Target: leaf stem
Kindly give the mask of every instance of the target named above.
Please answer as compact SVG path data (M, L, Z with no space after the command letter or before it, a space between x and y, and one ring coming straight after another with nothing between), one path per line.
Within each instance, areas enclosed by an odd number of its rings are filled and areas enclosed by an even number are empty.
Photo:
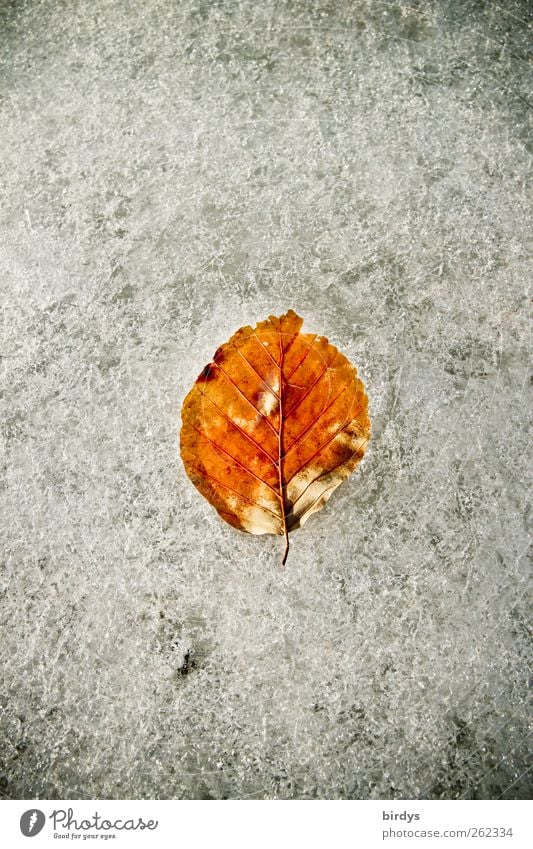
M281 564L283 568L285 565L288 556L290 544L287 527L285 521L285 537L286 543L284 552Z

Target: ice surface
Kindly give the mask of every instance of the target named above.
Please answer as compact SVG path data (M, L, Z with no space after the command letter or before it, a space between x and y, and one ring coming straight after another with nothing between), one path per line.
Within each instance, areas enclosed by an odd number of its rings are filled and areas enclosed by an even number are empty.
M305 798L522 797L528 794L526 496L527 289L531 266L528 179L531 170L527 2L260 2L89 0L3 3L1 84L2 488L1 792L7 797ZM305 318L305 330L324 334L358 365L369 393L374 437L361 468L293 539L287 568L279 569L282 539L241 535L222 522L187 480L176 450L180 404L198 372L234 330L292 307Z

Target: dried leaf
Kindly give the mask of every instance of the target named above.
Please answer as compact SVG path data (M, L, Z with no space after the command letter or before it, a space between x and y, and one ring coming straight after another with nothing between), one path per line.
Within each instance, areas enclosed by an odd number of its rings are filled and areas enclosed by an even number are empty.
M292 309L280 318L272 316L253 328L244 326L216 351L212 362L205 367L184 402L182 413L181 454L188 476L225 521L242 531L254 534L272 533L285 536L284 564L289 545L288 533L304 524L311 515L323 507L337 486L352 472L363 456L371 433L367 396L354 366L323 337L299 332L303 322Z

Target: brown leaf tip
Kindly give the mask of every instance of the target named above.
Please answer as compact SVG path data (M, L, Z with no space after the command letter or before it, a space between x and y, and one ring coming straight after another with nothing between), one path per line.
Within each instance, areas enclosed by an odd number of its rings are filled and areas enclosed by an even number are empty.
M198 377L197 380L198 383L205 383L213 379L215 375L214 374L214 370L212 367L212 363L208 363L204 368Z

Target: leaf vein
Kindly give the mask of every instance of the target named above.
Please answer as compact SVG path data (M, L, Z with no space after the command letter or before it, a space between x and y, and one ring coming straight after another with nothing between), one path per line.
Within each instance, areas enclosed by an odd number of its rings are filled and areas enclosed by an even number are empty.
M267 508L224 483L215 478L208 472L204 469L191 465L189 468L210 481L227 489L249 503L272 515L279 521L279 516L277 515L271 510Z
M321 472L317 477L310 481L298 497L292 504L291 511L294 511L294 508L298 502L312 485L323 477L332 473L342 466L350 461L357 454L364 450L361 446L356 449L347 457L342 460L334 466ZM369 441L366 439L363 444ZM325 490L328 491L329 488Z
M322 409L317 417L305 428L301 431L285 452L284 457L285 457L291 452L295 445L299 443L302 437L318 423L320 419L335 402L343 395L347 388L349 388L351 384L351 379L324 409Z
M328 363L321 373L318 376L313 383L309 386L307 390L297 401L286 415L287 418L291 416L299 407L304 400L315 387L319 383L330 367L330 363Z
M199 435L204 437L216 450L224 454L238 466L258 481L263 484L274 493L278 499L280 495L274 488L236 458L210 438L206 432L198 428L190 421L187 422L192 429L196 431Z
M291 482L296 475L300 472L319 454L332 442L333 442L342 431L358 417L363 408L362 405L353 417L339 428L334 435L319 447L316 452L304 462L291 476L284 486L287 486Z
M235 349L239 354L243 360L272 395L274 395L279 402L280 396L274 390L260 374L250 361L243 355L239 347L234 345ZM276 368L280 368L279 367L276 363Z
M264 416L261 412L247 396L245 395L232 378L219 364L215 364L217 368L221 371L228 381L237 391L241 396L254 410L265 422L276 436L278 436L278 432L269 420L267 416Z
M251 338L251 336L255 337L263 351L267 354L270 359L277 369L279 369L279 364L273 357L266 347L266 346L260 339L255 330L252 330L252 334L245 338Z
M252 443L265 454L274 466L278 465L275 459L267 452L265 448L258 443L243 429L226 414L207 394L201 392L202 397L206 398L221 414L222 416L238 430Z
M285 379L288 382L294 374L303 363L313 347L317 337L317 334L315 334L311 343L307 347L303 357L301 359Z
M289 514L289 519L293 518L297 518L299 520L304 516L310 512L323 495L331 490L336 488L339 484L337 483L329 487L328 487L320 493L314 501L305 512L299 517L292 515L294 514Z

